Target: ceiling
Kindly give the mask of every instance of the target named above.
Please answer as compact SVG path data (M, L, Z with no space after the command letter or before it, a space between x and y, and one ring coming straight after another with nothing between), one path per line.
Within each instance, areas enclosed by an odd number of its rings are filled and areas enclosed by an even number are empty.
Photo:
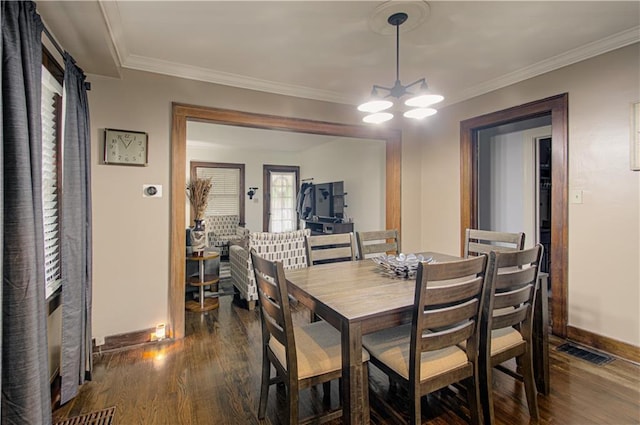
M640 1L585 1L501 1L493 2L477 1L383 2L361 1L104 1L86 0L82 1L38 1L37 6L45 24L89 76L96 74L119 78L123 68L147 71L274 93L356 105L369 96L372 84L392 87L396 76L396 44L394 28L386 23L386 18L395 11L409 11L409 21L400 27L400 79L404 85L426 76L431 89L445 95L443 107L573 63L640 41ZM421 14L426 20L416 27Z

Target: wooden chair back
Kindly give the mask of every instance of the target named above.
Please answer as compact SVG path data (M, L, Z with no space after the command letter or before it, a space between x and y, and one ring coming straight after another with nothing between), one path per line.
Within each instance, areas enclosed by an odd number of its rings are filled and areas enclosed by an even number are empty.
M309 266L330 262L347 261L353 261L356 259L355 250L355 241L353 232L348 233L321 235L312 235L306 237L307 262Z
M359 259L363 260L369 255L387 253L397 255L400 251L400 244L399 233L397 229L389 229L389 230L357 232L356 235Z
M452 262L428 264L420 263L417 274L409 356L409 385L410 399L414 400L414 404L419 404L421 396L458 382L465 382L471 423L476 424L480 423L480 408L478 368L479 325L482 299L489 281L485 279L487 256L479 256ZM440 350L443 356L447 357L448 350L455 350L462 346L466 355L466 362L460 363L448 370L424 380L420 378L429 371L422 371L423 354ZM412 419L421 424L419 409L416 405Z
M297 377L297 362L294 335L285 275L282 262L277 261L273 262L258 256L255 249L251 249L250 255L252 260L261 314L263 345L263 354L268 357L282 376L292 376ZM281 365L276 356L271 350L269 342L270 338L274 338L285 348L287 365Z
M537 395L533 371L532 340L534 305L539 286L538 277L543 248L539 243L532 248L518 251L493 251L489 253L489 264L486 277L493 282L485 293L480 328L480 348L479 352L481 381L485 383L486 389L481 394L485 423L493 423L494 418L492 390L492 368L512 358L517 358L522 371L521 375L503 367L499 369L519 379L524 381L529 410L532 418L538 418ZM493 350L492 344L507 345ZM509 344L503 343L508 339Z
M491 231L474 229L466 229L464 252L464 257L475 256L486 254L492 251L506 251L523 250L525 241L525 235L523 232L515 233Z
M420 361L422 353L441 349L466 343L466 351L468 359L468 367L462 374L468 376L473 374L478 352L479 325L482 299L485 289L485 276L487 261L486 255L452 262L427 264L421 263L417 271L410 351L411 380L418 386L420 382Z

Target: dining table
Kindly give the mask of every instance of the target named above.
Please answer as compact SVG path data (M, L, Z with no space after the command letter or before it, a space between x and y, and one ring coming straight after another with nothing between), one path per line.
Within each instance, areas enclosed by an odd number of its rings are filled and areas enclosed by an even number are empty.
M416 278L396 277L370 259L331 263L286 271L287 288L290 295L341 332L342 362L342 419L344 424L364 424L369 422L369 412L364 411L363 394L369 388L364 388L362 356L362 335L411 322L414 301ZM548 359L539 359L547 355L547 327L548 313L539 310L544 303L536 302L534 320L541 321L538 325L534 324L534 366L538 391L548 394ZM458 256L435 252L422 252L423 257L438 262L446 262L460 260ZM546 281L541 286L538 298L546 297Z

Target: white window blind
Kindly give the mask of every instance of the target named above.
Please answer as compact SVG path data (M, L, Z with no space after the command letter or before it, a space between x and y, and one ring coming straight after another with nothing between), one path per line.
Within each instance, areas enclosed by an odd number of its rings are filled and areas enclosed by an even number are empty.
M43 65L42 72L42 102L41 106L42 124L42 176L45 262L45 294L47 298L57 290L61 284L60 244L58 204L58 133L58 124L60 122L62 87Z
M278 172L270 171L270 203L270 231L276 233L296 230L297 217L296 210L295 173L289 172Z
M212 187L209 194L209 200L205 215L209 216L214 215L240 215L240 209L239 201L240 193L240 170L237 168L224 168L198 167L196 170L197 177L204 178L212 178Z

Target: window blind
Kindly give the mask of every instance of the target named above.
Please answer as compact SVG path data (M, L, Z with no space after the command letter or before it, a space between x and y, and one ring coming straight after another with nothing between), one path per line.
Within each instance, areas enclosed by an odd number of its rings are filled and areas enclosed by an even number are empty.
M240 211L239 201L240 193L240 170L236 168L224 168L198 167L196 170L197 177L204 178L212 178L212 187L209 196L209 200L205 215L239 215Z
M61 274L60 255L58 186L59 180L58 172L59 150L58 142L59 132L59 124L61 120L61 103L62 87L43 65L42 72L42 102L41 106L42 124L42 172L44 236L45 264L45 294L47 298L61 286Z

